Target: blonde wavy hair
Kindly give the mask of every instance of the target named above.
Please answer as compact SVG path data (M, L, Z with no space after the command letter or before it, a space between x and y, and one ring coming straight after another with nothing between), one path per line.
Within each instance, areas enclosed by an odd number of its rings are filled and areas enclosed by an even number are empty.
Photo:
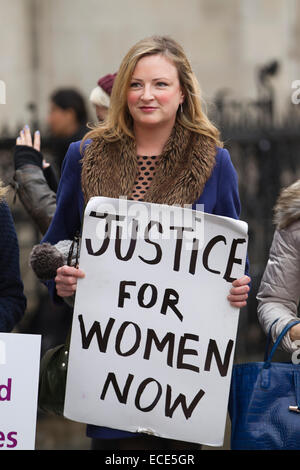
M218 146L222 146L219 131L211 122L203 110L200 86L187 58L182 47L176 41L169 37L165 36L153 36L142 40L137 43L128 51L121 64L115 79L110 100L110 105L106 120L99 124L86 134L82 143L82 147L86 140L101 137L110 142L120 140L124 134L134 138L133 127L133 120L129 112L127 104L127 95L133 73L138 61L143 57L151 55L161 54L173 62L177 69L180 83L185 97L182 107L182 112L178 110L176 120L186 128L194 132L210 137Z
M4 184L0 179L0 202L5 198L8 188L4 186Z

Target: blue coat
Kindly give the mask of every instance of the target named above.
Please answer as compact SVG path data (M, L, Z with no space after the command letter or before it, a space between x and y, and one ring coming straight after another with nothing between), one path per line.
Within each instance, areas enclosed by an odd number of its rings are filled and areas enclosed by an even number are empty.
M20 274L19 257L19 249L17 237L13 220L10 210L6 202L0 201L0 222L1 226L0 239L0 332L10 332L22 317L26 308L26 299L23 290L23 285Z
M73 239L75 232L80 230L84 208L84 199L81 187L81 166L80 161L83 157L80 153L80 146L81 140L70 145L62 166L62 174L57 193L57 204L56 211L51 224L43 240L55 245L59 240L66 239ZM203 204L205 212L228 217L238 219L240 215L240 205L237 175L232 163L229 153L226 149L218 148L216 156L216 164L210 178L207 182L201 195L194 203L193 208L198 204Z
M80 141L71 144L64 160L62 168L62 174L57 194L57 208L51 224L42 241L54 244L63 239L73 239L76 232L80 230L84 208L84 199L81 187L81 166L80 161L82 157L80 153ZM204 212L228 217L238 219L240 214L240 205L237 175L230 158L229 152L225 149L218 148L216 156L216 164L210 177L206 184L202 193L198 199L193 203L193 208L196 208L196 204L204 204ZM87 433L89 437L98 438L112 438L116 439L131 436L135 436L135 434L92 425L88 425ZM63 302L63 300L57 296L54 282L47 283L51 296L55 302Z

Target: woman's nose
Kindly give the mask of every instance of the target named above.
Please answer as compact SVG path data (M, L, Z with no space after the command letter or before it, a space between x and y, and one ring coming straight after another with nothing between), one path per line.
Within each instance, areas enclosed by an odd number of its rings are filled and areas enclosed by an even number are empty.
M149 84L144 86L142 95L142 99L146 100L150 100L153 99L153 95L152 86Z

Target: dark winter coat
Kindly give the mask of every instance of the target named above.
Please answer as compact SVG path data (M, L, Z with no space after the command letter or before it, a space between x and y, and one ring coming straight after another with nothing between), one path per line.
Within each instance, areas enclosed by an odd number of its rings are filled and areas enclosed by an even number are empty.
M6 202L1 199L0 206L0 224L1 228L0 233L0 332L10 332L21 319L26 309L26 300L23 289L23 285L20 274L19 257L19 249L17 237L13 220L10 210Z

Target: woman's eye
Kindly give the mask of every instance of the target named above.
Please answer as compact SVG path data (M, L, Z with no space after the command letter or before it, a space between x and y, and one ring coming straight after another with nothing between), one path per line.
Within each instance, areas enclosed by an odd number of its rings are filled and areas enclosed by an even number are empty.
M132 82L130 85L131 88L137 88L141 86L141 84L137 82Z
M167 83L163 82L157 82L157 86L162 87L168 86L167 85Z

